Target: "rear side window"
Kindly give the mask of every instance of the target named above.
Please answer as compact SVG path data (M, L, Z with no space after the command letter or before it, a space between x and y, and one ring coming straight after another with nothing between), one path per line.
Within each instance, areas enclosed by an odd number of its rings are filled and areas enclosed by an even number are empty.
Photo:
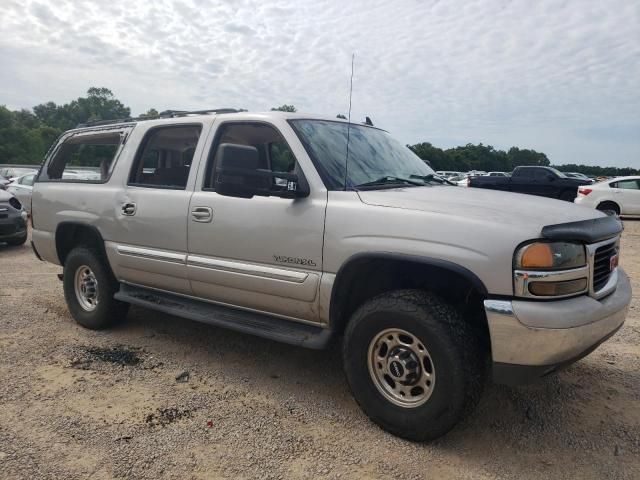
M629 189L634 190L638 190L639 188L639 182L636 180L620 180L622 181L615 182L610 184L611 188Z
M106 182L114 166L116 157L120 149L124 135L122 131L117 132L85 133L76 134L69 137L58 147L47 167L39 177L39 181Z
M154 128L147 133L137 153L129 178L129 185L153 188L185 189L196 147L200 137L201 125L182 125Z

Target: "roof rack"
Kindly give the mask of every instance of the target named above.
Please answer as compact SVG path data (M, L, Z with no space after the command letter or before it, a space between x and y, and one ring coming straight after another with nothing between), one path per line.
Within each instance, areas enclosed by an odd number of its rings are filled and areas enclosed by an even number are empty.
M89 121L78 124L76 128L110 125L122 123L127 123L158 119L183 117L191 115L220 114L246 112L246 109L224 108L217 108L219 109L189 110L166 110L156 115L150 116L129 117L118 119Z

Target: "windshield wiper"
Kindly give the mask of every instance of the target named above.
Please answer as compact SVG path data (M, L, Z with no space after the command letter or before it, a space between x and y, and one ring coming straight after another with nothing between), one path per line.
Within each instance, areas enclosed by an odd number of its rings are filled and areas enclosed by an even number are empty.
M422 176L420 175L413 175L413 174L409 177L423 180L425 182L430 182L432 181L441 184L456 185L456 184L448 180L441 177L430 174Z
M360 184L357 185L353 188L359 188L364 187L384 185L397 184L407 184L417 186L424 186L424 183L418 182L414 180L400 177L392 176L385 176L378 179ZM410 176L413 178L414 176Z

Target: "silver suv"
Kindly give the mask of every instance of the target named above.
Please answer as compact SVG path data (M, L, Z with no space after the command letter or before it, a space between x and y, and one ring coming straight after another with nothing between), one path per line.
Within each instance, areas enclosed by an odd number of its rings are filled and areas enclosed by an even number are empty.
M412 440L431 440L449 431L476 402L487 380L517 385L541 377L588 354L623 325L631 297L630 282L618 263L621 223L613 217L562 201L481 189L462 189L449 186L412 152L381 129L324 117L276 112L254 113L229 110L165 113L164 118L95 124L66 132L49 153L33 188L33 245L38 257L63 266L64 294L72 316L85 328L100 329L124 318L130 304L310 348L324 348L333 340L342 342L345 375L355 398L371 419L390 432ZM95 179L76 179L64 172L87 166L99 173Z

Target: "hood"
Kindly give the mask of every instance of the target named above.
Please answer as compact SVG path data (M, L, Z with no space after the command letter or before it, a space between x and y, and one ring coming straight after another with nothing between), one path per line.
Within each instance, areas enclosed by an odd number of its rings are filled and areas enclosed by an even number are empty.
M4 190L0 189L0 202L6 202L11 198L14 196L10 193Z
M540 231L544 226L597 218L607 216L593 209L568 202L531 195L474 188L464 188L448 186L432 186L430 187L414 187L380 190L358 191L361 201L366 204L386 207L421 211L436 214L514 226Z

